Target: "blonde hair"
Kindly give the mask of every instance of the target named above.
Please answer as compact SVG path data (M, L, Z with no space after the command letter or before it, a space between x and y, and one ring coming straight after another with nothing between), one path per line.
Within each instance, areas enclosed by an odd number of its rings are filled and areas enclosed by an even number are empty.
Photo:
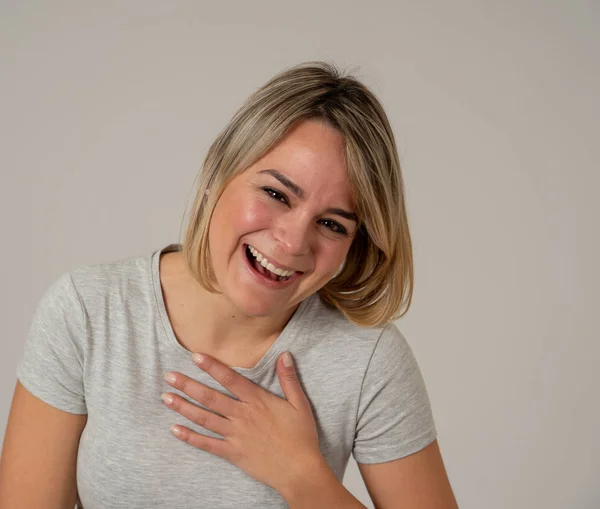
M349 179L360 225L341 269L319 292L323 302L340 310L349 320L362 327L379 326L401 317L408 311L412 298L414 281L412 247L405 204L403 179L394 136L386 114L376 96L364 85L351 75L343 73L331 64L323 62L306 62L279 73L249 97L218 136L209 149L198 176L198 185L181 249L186 264L192 275L209 291L215 292L208 248L208 229L214 208L222 192L231 180L258 160L285 136L286 132L299 121L312 119L325 122L339 131L345 139L345 153Z

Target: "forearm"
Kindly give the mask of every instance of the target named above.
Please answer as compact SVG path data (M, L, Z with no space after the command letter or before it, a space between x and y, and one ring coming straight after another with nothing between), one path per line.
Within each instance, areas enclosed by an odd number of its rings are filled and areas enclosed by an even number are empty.
M286 502L291 509L367 509L364 505L350 493L338 479L327 463L323 460L313 468L307 471L302 478L299 479L288 488L285 493L281 493Z

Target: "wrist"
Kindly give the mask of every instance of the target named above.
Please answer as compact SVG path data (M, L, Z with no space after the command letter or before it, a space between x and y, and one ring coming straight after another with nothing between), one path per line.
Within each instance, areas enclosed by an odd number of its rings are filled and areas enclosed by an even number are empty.
M279 491L282 496L290 507L300 506L302 502L320 492L324 486L328 486L339 481L329 466L323 456L309 458L299 464L299 468L290 477L287 484L283 489Z

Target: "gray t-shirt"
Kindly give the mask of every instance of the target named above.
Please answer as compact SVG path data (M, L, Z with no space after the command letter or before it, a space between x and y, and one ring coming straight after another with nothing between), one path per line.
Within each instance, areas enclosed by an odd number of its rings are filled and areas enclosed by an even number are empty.
M192 362L191 353L177 341L167 314L159 279L159 254L180 249L175 243L147 254L109 263L84 266L65 273L53 282L37 305L16 377L29 391L50 405L67 412L89 415L78 446L77 481L81 509L139 508L284 508L288 506L276 490L259 482L226 460L178 440L169 431L171 424L182 424L197 432L218 438L224 437L196 425L164 405L159 396L166 391L174 391L193 402L162 379L166 371L178 371L231 397L230 393ZM376 328L361 328L348 321L339 311L326 306L317 293L302 302L274 344L253 368L233 368L238 373L283 398L275 367L276 358L287 349L293 354L300 380L314 410L322 454L341 482L351 453L358 463L380 463L400 458L421 450L435 439L437 435L425 383L409 344L394 324Z

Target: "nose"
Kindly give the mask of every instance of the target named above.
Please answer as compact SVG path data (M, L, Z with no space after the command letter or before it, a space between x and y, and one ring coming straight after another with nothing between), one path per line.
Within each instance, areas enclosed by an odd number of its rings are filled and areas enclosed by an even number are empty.
M275 241L279 244L281 248L287 255L294 256L307 255L310 250L310 228L308 223L297 216L290 214L288 217L279 221L275 229L274 236Z

